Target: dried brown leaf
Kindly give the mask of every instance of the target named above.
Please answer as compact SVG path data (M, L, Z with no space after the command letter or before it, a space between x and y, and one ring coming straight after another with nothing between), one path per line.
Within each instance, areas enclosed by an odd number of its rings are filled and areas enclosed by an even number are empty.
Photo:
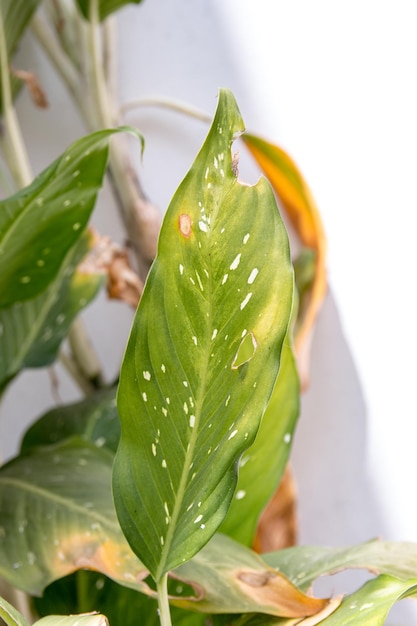
M32 100L35 105L40 108L48 108L49 104L45 91L44 91L36 74L24 70L12 68L11 72L13 76L19 79L24 82Z
M254 543L254 549L259 553L271 552L295 545L297 541L298 528L296 494L296 485L290 468L288 465L279 486L272 499L264 511L259 521Z

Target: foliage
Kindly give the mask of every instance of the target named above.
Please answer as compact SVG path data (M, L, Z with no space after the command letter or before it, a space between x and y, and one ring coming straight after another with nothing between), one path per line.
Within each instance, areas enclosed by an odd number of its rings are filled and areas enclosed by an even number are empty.
M231 91L223 90L206 140L167 209L156 246L159 222L126 160L125 133L141 136L134 128L113 126L112 97L100 42L103 20L128 2L124 0L86 0L45 1L47 11L35 16L34 31L70 90L92 132L76 141L33 181L13 104L17 85L8 72L11 57L39 2L0 0L1 109L4 123L3 152L16 190L0 202L0 389L5 390L24 368L45 367L61 360L85 394L76 404L57 406L38 418L25 433L19 454L0 468L0 573L13 600L15 587L31 595L31 619L38 625L100 625L109 623L194 626L328 624L382 624L393 602L417 591L417 549L416 545L375 541L348 548L294 547L261 555L252 550L264 511L276 492L287 463L299 410L300 383L307 384L310 340L325 291L325 240L318 211L307 185L292 159L280 148L254 135L243 134L243 141L267 176L251 187L240 183L231 149L234 139L244 132L244 124ZM93 300L106 281L109 294L131 303L139 300L117 385L103 383L92 349L86 348L79 313ZM118 194L117 205L132 242L138 275L129 265L129 253L99 237L87 226L108 168ZM314 598L310 589L317 577L350 567L365 568L377 576L346 598ZM277 196L301 243L300 257L292 260L287 234L277 206ZM8 626L26 626L29 622L7 599L0 599L0 616ZM83 65L68 33L87 38L92 57ZM86 98L76 89L84 67L91 82ZM51 34L47 15L64 19L64 28ZM153 250L157 253L143 288Z

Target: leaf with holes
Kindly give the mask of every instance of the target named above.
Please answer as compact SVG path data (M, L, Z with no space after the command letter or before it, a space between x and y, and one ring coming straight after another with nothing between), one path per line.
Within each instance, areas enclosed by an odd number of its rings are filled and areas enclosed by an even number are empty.
M108 16L119 9L128 4L138 4L143 0L97 0L100 19L101 20L105 19ZM89 16L90 7L92 0L77 0L78 6L84 16L87 20Z
M55 446L33 449L28 454L18 457L0 469L0 575L11 584L33 595L39 595L47 585L57 579L83 567L97 570L128 586L134 584L136 589L148 591L147 587L142 581L147 575L147 571L131 551L120 529L115 513L111 496L111 473L113 454L78 438L73 438Z
M225 517L236 486L238 458L253 442L277 375L282 344L287 330L292 304L293 277L286 233L269 183L263 178L253 188L239 183L231 153L232 141L244 128L234 97L227 91L221 91L217 111L207 138L191 169L179 187L168 209L160 235L158 255L151 270L135 319L122 367L118 396L122 433L114 468L113 486L116 508L122 528L132 548L158 581L166 572L191 558L205 545Z
M253 545L256 528L261 514L277 487L285 469L291 447L290 445L299 411L299 386L297 370L288 338L283 347L279 375L270 401L264 415L258 435L254 443L242 456L239 462L239 475L237 488L229 511L221 527L221 531L248 546Z
M11 197L0 202L0 308L31 299L43 292L57 275L66 255L79 239L86 225L94 206L97 194L101 186L107 163L109 140L114 133L124 131L131 132L139 137L138 133L128 126L113 130L106 130L93 133L73 143L68 150L38 176L32 184Z
M101 274L89 274L82 271L79 265L91 249L92 241L89 233L84 233L81 239L74 248L70 250L59 271L58 275L45 291L32 300L18 302L11 306L0 310L0 390L24 367L39 367L48 365L54 361L60 345L67 333L74 318L97 294L105 277Z

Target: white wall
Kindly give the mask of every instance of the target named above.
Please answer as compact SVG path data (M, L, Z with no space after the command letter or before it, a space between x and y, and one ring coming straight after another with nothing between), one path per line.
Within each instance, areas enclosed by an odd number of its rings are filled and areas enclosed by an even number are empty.
M227 86L233 89L248 127L281 144L296 159L312 188L322 214L329 241L329 293L315 337L311 386L306 394L293 453L293 463L299 483L301 542L342 545L377 537L417 541L417 508L412 481L416 473L414 353L416 349L414 233L416 204L415 183L417 132L417 50L415 3L408 1L262 0L145 0L142 6L123 10L120 15L121 91L123 100L153 94L181 99L212 112L218 87ZM141 176L148 194L163 210L205 136L206 127L199 122L186 120L173 113L147 110L128 116L146 134L147 144ZM18 105L37 172L84 130L66 94L50 74L45 81L52 107L48 114L34 110L23 96ZM20 429L54 400L50 392L39 395L46 373L26 372L6 395L3 411L3 455L10 456L16 448ZM98 306L91 307L86 316L110 377L114 375L127 336L130 314L119 304L110 304L104 317L97 317ZM109 221L110 199L107 192L94 220L101 230L121 237L119 226ZM23 66L35 64L41 72L50 71L28 37L19 57ZM63 379L60 393L65 400L77 396L74 387ZM406 607L397 611L398 618L414 623ZM255 172L245 165L244 172L254 180ZM116 336L108 339L116 324L121 325Z

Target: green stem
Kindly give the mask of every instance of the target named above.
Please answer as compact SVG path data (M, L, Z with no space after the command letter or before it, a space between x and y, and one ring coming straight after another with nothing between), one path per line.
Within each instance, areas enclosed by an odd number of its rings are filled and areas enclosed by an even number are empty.
M91 80L94 92L94 98L97 108L97 112L99 117L98 124L98 128L111 128L115 123L115 117L112 111L105 75L100 34L99 7L98 0L91 0L90 4L88 34L89 38L89 44Z
M121 107L121 111L123 114L137 108L146 107L158 107L168 109L194 118L206 123L211 123L211 117L205 112L184 102L168 98L158 97L149 97L147 98L142 98L133 100L125 104Z
M161 577L157 584L158 602L160 625L163 626L172 626L169 603L168 596L168 588L167 584L168 580L168 572Z
M94 391L94 387L86 378L80 370L79 366L76 359L75 355L70 356L61 350L58 356L58 359L60 363L68 373L79 388L86 396L91 395Z
M3 150L11 173L18 187L24 187L30 184L33 178L29 161L18 122L13 103L12 91L10 77L6 39L4 30L3 17L0 10L0 69L1 75L2 97L3 116L6 139L2 141Z

